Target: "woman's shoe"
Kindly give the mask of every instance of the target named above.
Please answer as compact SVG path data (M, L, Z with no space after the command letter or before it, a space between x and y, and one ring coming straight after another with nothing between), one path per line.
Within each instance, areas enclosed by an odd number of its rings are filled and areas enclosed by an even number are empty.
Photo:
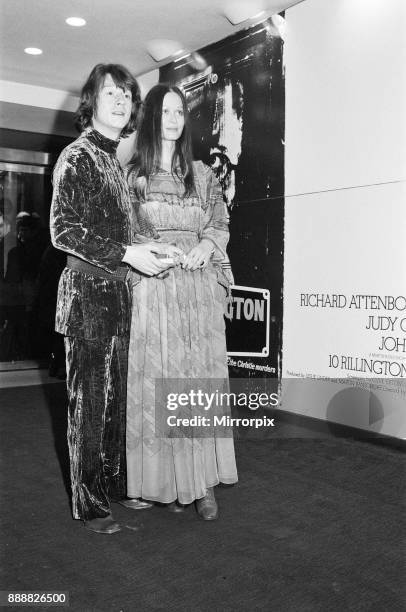
M153 504L151 503L138 498L130 498L126 499L123 499L118 501L119 504L129 509L136 510L140 510L149 509L153 507Z
M196 505L197 511L200 517L204 520L214 520L218 518L218 507L217 503L215 499L214 492L213 488L208 488L205 497L200 499L196 500Z
M184 512L185 508L184 506L177 501L175 499L175 501L168 504L167 505L167 509L169 512L176 513Z
M89 530L97 533L106 534L112 534L122 530L119 524L115 522L112 516L109 515L105 517L101 517L89 520L84 521L84 527Z

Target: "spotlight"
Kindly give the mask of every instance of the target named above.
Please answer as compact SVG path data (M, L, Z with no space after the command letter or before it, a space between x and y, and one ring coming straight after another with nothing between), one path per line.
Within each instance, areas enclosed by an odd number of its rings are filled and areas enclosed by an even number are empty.
M28 47L24 49L24 52L30 55L40 55L44 52L41 49L33 47Z
M82 18L78 17L70 17L65 20L65 22L69 25L75 27L82 27L86 25L86 20Z
M184 59L185 59L191 56L190 52L183 52L186 50L182 50L175 54L176 55L176 59L173 61L176 63L183 60Z
M286 31L286 21L281 15L277 14L271 17L271 21L273 25L277 31L278 35L283 39L284 39Z

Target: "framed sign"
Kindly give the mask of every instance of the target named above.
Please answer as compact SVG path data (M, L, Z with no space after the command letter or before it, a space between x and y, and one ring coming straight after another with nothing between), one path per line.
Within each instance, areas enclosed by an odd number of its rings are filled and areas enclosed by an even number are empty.
M270 301L270 294L269 289L248 287L237 285L231 285L231 298L229 302L226 317L227 354L233 356L268 357L269 353Z

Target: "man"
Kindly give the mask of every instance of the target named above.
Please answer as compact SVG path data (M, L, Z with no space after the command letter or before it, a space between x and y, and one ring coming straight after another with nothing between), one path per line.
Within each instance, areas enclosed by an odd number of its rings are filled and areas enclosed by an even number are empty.
M68 253L67 265L60 278L55 330L64 334L67 359L67 384L69 403L68 434L71 470L73 517L84 521L85 527L97 533L111 534L120 530L111 513L110 502L124 500L126 491L125 462L125 427L128 338L130 323L130 285L126 278L130 265L145 275L156 275L169 266L155 256L158 246L147 243L131 246L131 214L128 188L116 154L119 139L133 131L140 99L138 83L123 66L112 64L98 64L92 71L82 90L76 125L85 132L62 152L54 171L54 188L50 225L53 244ZM140 500L127 500L123 504L136 510L151 506Z

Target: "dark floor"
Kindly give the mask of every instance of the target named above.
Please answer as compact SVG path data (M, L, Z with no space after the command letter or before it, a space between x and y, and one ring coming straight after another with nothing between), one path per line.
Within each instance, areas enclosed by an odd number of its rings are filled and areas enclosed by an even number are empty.
M2 508L2 565L0 589L10 591L69 592L71 611L246 611L297 612L360 611L393 612L406 610L405 571L405 461L401 450L363 441L327 436L323 437L271 438L264 440L239 440L236 445L240 482L236 486L216 489L221 513L218 521L204 522L198 518L192 505L182 514L172 514L161 508L136 513L114 505L115 516L126 526L120 533L109 536L90 533L71 517L67 491L66 402L63 384L1 390ZM20 610L45 610L50 608L28 606Z

